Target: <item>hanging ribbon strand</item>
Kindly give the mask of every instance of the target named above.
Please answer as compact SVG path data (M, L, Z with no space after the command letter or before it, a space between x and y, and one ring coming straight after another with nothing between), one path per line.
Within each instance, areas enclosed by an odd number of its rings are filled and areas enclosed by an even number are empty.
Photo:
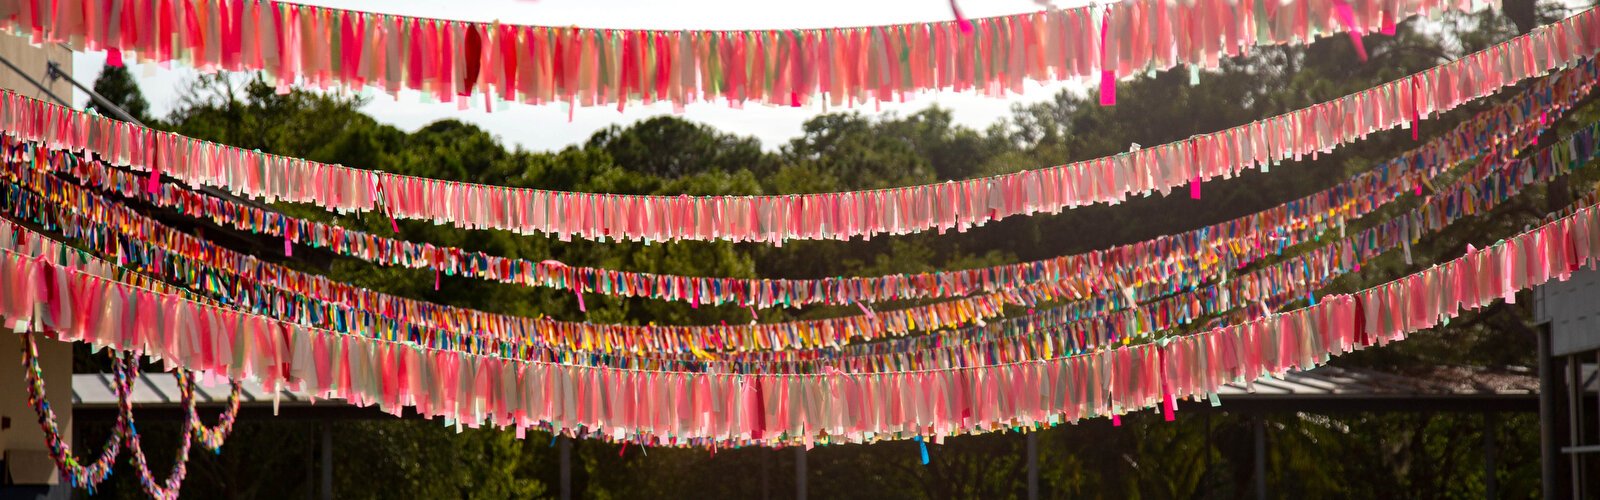
M1062 295L1157 283L1174 286L1195 281L1195 274L1240 267L1280 248L1297 244L1323 221L1353 219L1394 198L1396 189L1420 187L1419 176L1433 177L1442 168L1491 148L1498 137L1514 134L1539 120L1540 112L1560 112L1577 95L1567 90L1600 78L1592 62L1587 62L1538 81L1506 103L1478 114L1422 146L1327 189L1264 211L1182 233L1085 253L975 269L878 276L810 279L728 278L639 273L564 264L551 260L506 258L475 251L408 241L295 217L172 186L151 193L137 188L142 183L139 174L109 167L99 160L48 154L38 167L70 175L86 186L170 208L232 228L283 239L286 251L295 243L378 264L434 270L436 287L444 274L530 286L577 290L588 293L696 303L794 307L815 304L841 305L930 298L949 298L1013 290L1050 282ZM0 148L9 142L0 136Z
M127 421L125 438L134 466L139 475L141 486L148 495L158 500L177 500L181 485L186 476L188 456L192 441L190 436L194 431L195 420L186 418L179 433L181 441L174 459L174 464L165 481L159 481L155 479L142 449L141 437L132 417L132 404L131 387L122 387L118 395L121 418ZM138 377L138 360L136 356L129 356L125 361L113 364L120 376L130 380ZM194 413L193 389L191 385L185 390L180 390L181 403L186 413Z
M565 359L564 354L536 355L544 347L625 352L648 355L703 350L812 349L963 324L1000 314L999 304L982 300L1018 301L1008 296L974 298L982 307L975 314L963 308L969 299L849 318L768 324L756 328L599 325L497 315L397 298L277 267L165 228L143 216L80 191L76 186L19 163L11 163L13 178L46 196L11 189L1 199L14 216L31 219L102 252L141 256L128 265L231 302L230 297L252 297L257 311L350 334L350 325L363 325L375 334L401 331L410 342L429 342L471 325L472 346L489 345L488 352L508 353L508 346L522 346L517 358ZM1527 129L1470 132L1469 137L1496 137L1488 154L1474 150L1471 141L1453 141L1455 153L1432 158L1477 157L1482 161L1447 184L1434 185L1425 204L1407 215L1385 222L1346 238L1329 238L1305 255L1226 280L1161 298L1163 288L1144 287L1044 310L1037 315L900 342L879 343L864 347L878 353L968 345L975 339L1009 338L1040 323L1063 325L1046 334L1048 352L1075 352L1186 325L1192 320L1263 300L1277 303L1304 293L1261 295L1270 291L1316 288L1373 255L1423 236L1411 227L1434 231L1457 219L1490 209L1528 186L1568 171L1545 154L1530 161L1508 162L1502 152L1535 142L1544 111L1514 106L1531 119ZM1586 96L1596 79L1583 79L1578 88L1560 87L1534 93L1538 100L1561 103ZM1578 160L1590 155L1584 130L1562 142ZM1391 185L1355 198L1378 202L1410 190ZM791 363L816 356L813 352L761 359ZM1416 184L1448 171L1432 165ZM1275 254L1300 242L1282 241L1263 255ZM1317 235L1334 227L1318 224L1308 233ZM71 211L62 211L63 203L51 200L74 200ZM738 356L740 364L764 355ZM863 353L853 346L843 350L857 357ZM1401 171L1382 171L1381 175L1399 177ZM207 269L197 274L178 270ZM1426 161L1407 163L1420 168Z
M80 462L63 438L57 423L57 418L47 398L35 335L30 329L20 333L25 381L28 388L28 400L38 417L39 423L45 437L47 449L62 478L75 488L85 489L93 493L98 485L112 474L115 458L120 452L123 437L126 433L128 421L119 415L98 457L91 463L85 465ZM116 372L114 383L119 396L130 381L122 373ZM120 357L113 354L113 363L121 363Z
M1219 58L1246 55L1256 46L1304 43L1343 32L1377 31L1399 19L1467 9L1468 3L1424 0L1378 0L1360 3L1347 19L1335 15L1327 0L1298 0L1292 4L1269 3L1262 9L1251 1L1171 2L1163 0L1123 0L1102 20L1091 6L968 20L951 0L955 21L823 29L723 31L692 30L672 31L528 26L409 17L259 0L193 0L173 2L10 0L0 3L0 27L40 45L62 43L76 50L106 50L110 63L183 61L204 72L263 70L283 89L298 84L324 89L340 84L353 89L372 87L394 94L403 89L417 90L439 101L471 105L478 94L512 102L610 107L667 100L679 108L688 103L724 101L735 107L751 102L781 106L832 105L904 100L908 96L938 90L969 91L995 96L1022 92L1024 82L1080 81L1090 83L1102 74L1124 75L1185 65L1215 68ZM1101 41L1113 49L1102 58Z
M819 363L842 363L853 372L878 372L908 366L953 368L1049 357L1054 353L1077 353L1137 340L1190 324L1194 319L1229 314L1239 308L1261 303L1259 315L1320 288L1370 257L1417 240L1461 218L1488 211L1530 186L1564 174L1593 157L1594 124L1522 161L1507 161L1503 150L1491 153L1449 185L1437 185L1423 206L1335 243L1334 238L1304 254L1222 282L1136 306L1086 310L1077 305L1052 308L1023 317L909 339L841 347L834 354L822 350L772 353L750 353L720 358L708 357L694 343L687 346L697 359L675 358L661 350L631 351L641 359L611 355L612 341L583 337L550 344L545 338L500 337L478 338L476 333L466 334L460 342L434 343L438 335L459 336L448 331L398 337L387 332L427 331L433 327L407 319L391 327L371 319L382 316L363 305L352 308L322 302L325 298L281 296L281 289L252 288L247 292L222 290L198 281L184 284L230 302L229 297L255 297L245 312L268 314L348 334L355 333L478 354L633 368L644 366L676 366L686 370L703 370L715 365L718 372L822 372ZM74 235L106 234L109 229L139 226L119 221L103 229L80 230L81 224L39 208L29 208L36 221ZM163 260L134 259L133 265L166 279L184 280L193 273L169 273L165 270L191 269L195 264ZM142 250L140 238L117 242L112 249L138 255L161 255L172 250ZM808 338L807 342L826 342L831 348L851 340L847 337ZM1503 143L1506 149L1533 142L1534 132ZM213 267L203 275L216 277L237 274L228 267ZM606 352L603 363L590 357L603 347ZM370 331L349 330L349 324L369 325ZM0 227L0 238L10 239L10 227ZM109 213L111 209L84 209L88 213ZM161 239L148 232L139 232L155 242ZM239 275L272 275L249 270ZM364 318L337 321L333 318Z
M270 391L286 385L392 412L414 405L422 415L481 425L576 432L579 428L617 430L587 434L593 438L660 446L829 444L927 436L937 443L945 436L1024 426L1035 428L1152 407L1166 398L1208 395L1227 383L1314 367L1330 356L1401 339L1461 313L1595 264L1600 242L1600 211L1591 205L1538 228L1398 280L1349 295L1330 295L1303 309L1153 343L1027 362L947 370L911 370L880 374L833 373L748 375L611 369L509 360L429 349L314 329L263 316L226 310L109 281L6 250L0 252L0 276L6 276L14 293L0 296L0 317L11 323L34 321L35 312L75 303L101 303L112 313L139 306L141 320L124 322L118 313L39 318L42 325L65 339L146 352L184 367L259 379ZM158 328L164 325L215 325L211 328ZM763 394L792 394L792 398L767 398ZM51 293L45 275L60 286ZM137 432L129 445L138 450Z
M970 228L1012 216L1046 213L1171 189L1199 178L1231 177L1244 170L1320 152L1436 114L1548 71L1569 66L1600 49L1600 22L1592 9L1463 58L1365 91L1260 121L1174 143L1093 160L978 179L870 191L754 196L646 196L566 192L472 184L382 173L253 152L135 126L8 93L0 95L0 128L52 148L94 153L115 163L163 173L192 186L212 186L270 201L305 202L340 212L381 210L390 217L433 221L473 229L502 229L519 233L641 241L718 240L776 243L796 239L849 239L859 236Z
M186 418L192 422L188 425L193 429L193 438L206 449L212 451L219 451L223 443L231 432L241 403L240 398L242 391L241 383L236 380L229 380L230 390L223 413L220 415L216 426L207 426L201 422L195 405L190 405L186 413ZM193 399L195 389L191 374L186 370L179 369L173 371L176 375L180 391L186 392L189 399Z
M912 339L842 347L837 355L822 351L742 354L712 359L691 346L696 361L649 352L636 358L605 356L602 361L592 361L590 349L599 349L600 341L587 339L568 346L573 352L539 349L512 351L499 347L476 351L486 339L427 345L473 353L629 368L677 366L684 370L728 372L772 372L821 373L834 363L842 363L856 373L934 367L951 368L1030 360L1058 353L1077 353L1138 340L1185 325L1197 318L1228 314L1241 307L1261 304L1253 318L1317 289L1371 257L1418 240L1458 219L1491 210L1527 187L1563 175L1594 157L1595 123L1587 127L1523 160L1510 161L1503 152L1534 141L1535 133L1504 142L1503 149L1489 154L1451 185L1438 185L1421 207L1333 244L1333 240L1303 255L1222 282L1118 312L1109 309L1085 312L1070 305L986 326L938 333ZM308 316L314 326L352 334L342 323L326 323L329 317L350 317L347 312ZM260 309L256 307L244 311L271 314L299 323L307 318L293 313L306 307ZM165 269L184 269L188 264L150 262L137 265L158 273ZM140 249L133 240L117 244L116 250L131 248L134 255L156 254ZM407 328L378 328L370 334L396 341L384 333ZM255 289L247 295L266 298L276 291ZM48 217L38 220L47 225L76 226L58 222ZM292 301L279 298L256 303L284 304ZM230 274L226 269L214 269L212 275ZM328 307L312 305L312 312ZM490 346L502 341L488 338Z

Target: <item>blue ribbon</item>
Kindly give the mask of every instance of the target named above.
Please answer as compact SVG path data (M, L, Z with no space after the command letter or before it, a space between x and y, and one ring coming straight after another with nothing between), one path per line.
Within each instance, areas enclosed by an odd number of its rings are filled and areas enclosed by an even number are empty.
M920 450L921 465L927 465L930 460L926 443L921 436L916 436L912 439L917 442Z

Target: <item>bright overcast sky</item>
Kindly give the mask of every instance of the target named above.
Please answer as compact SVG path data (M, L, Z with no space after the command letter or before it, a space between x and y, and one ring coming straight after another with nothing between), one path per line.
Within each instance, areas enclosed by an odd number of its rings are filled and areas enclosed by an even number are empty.
M524 24L647 29L770 29L868 25L947 20L953 18L946 0L383 0L305 0L309 4L416 16ZM473 122L506 142L534 150L550 150L585 141L594 131L612 124L628 124L649 117L673 112L670 104L632 105L620 113L613 107L578 108L570 122L564 105L529 106L515 103L486 113L481 107L460 111L455 104L425 103L420 93L402 92L397 100L380 93L364 110L379 120L410 131L445 117ZM731 132L757 136L770 150L800 133L803 121L821 112L821 107L785 108L750 105L736 111L723 104L690 104L681 116ZM952 110L958 122L981 130L1008 112L1012 104L1044 100L1068 85L1058 84L1048 86L1030 85L1022 95L1003 100L969 93L929 93L904 104L883 104L880 112L911 113L936 103ZM165 69L152 66L131 68L156 115L164 115L177 98L178 90L197 73L181 64ZM960 4L968 17L1002 15L1039 10L1035 0L963 0ZM76 54L74 73L87 84L98 74L104 62L104 53ZM1056 0L1059 6L1084 5L1086 0ZM860 112L875 113L873 105L856 107ZM76 98L81 106L88 98L80 93Z

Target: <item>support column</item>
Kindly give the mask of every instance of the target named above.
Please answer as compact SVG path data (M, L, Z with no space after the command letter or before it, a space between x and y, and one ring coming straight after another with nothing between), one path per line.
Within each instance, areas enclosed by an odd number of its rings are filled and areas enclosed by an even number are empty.
M1038 431L1031 431L1026 434L1027 472L1027 486L1028 490L1027 497L1030 500L1038 500L1039 496L1039 477L1038 462L1037 435Z
M1556 418L1557 376L1551 344L1551 333L1548 325L1541 325L1536 331L1538 364L1541 459L1541 483L1542 497L1546 500L1553 500L1560 497L1558 481L1556 472L1560 458L1556 432Z
M1260 500L1267 500L1266 462L1267 460L1266 445L1265 421L1264 417L1257 417L1253 420L1254 434L1254 457L1256 497Z
M572 443L570 438L563 435L557 437L559 450L559 496L560 500L570 500L572 497L571 484L571 449Z
M797 500L805 500L807 497L807 485L808 481L806 449L802 446L795 446L795 488Z
M322 471L321 484L322 498L325 500L332 500L333 496L333 435L331 422L323 421L322 426L321 453Z
M1566 371L1566 393L1568 398L1567 411L1569 437L1566 442L1567 446L1578 447L1589 444L1584 435L1584 410L1581 398L1585 388L1581 362L1575 355L1564 356ZM1574 498L1582 498L1586 489L1582 467L1585 458L1582 453L1573 453L1566 456L1570 474L1568 487Z
M770 475L771 463L773 459L773 455L770 449L763 447L755 447L754 452L760 457L761 465L760 481L761 495L762 500L771 500Z
M1485 474L1485 499L1490 500L1495 500L1497 496L1498 485L1497 476L1497 452L1496 433L1498 429L1498 414L1493 412L1483 414L1485 423L1483 433L1484 460Z

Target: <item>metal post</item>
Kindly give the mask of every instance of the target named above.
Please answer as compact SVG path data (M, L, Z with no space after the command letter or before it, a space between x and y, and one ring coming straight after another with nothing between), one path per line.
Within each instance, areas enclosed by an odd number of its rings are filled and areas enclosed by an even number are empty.
M1552 500L1558 497L1558 488L1556 474L1557 463L1560 458L1556 436L1556 377L1550 337L1551 333L1548 325L1541 325L1536 332L1538 362L1541 457L1541 487L1544 500Z
M1264 417L1258 417L1253 420L1254 432L1255 478L1256 497L1260 500L1267 500L1266 463L1267 459L1266 452L1266 442L1265 421Z
M560 500L569 500L572 498L571 493L571 439L563 435L558 437L559 457L559 495Z
M1202 497L1209 497L1209 492L1212 449L1213 449L1212 438L1211 411L1205 411L1203 421L1205 430L1204 439L1205 446L1204 450L1202 479L1200 484Z
M36 80L31 76L16 66L6 58L0 56L0 63L9 68L23 78L57 103L63 106L71 106L71 104L55 94L48 87Z
M1567 445L1573 447L1583 446L1589 444L1583 434L1583 406L1579 398L1585 389L1585 381L1582 377L1582 365L1576 356L1568 355L1564 361L1567 373L1566 382L1566 390L1568 397L1568 426L1569 434ZM1567 456L1570 472L1569 488L1574 498L1581 498L1586 488L1583 482L1582 465L1585 459L1583 453L1574 453Z
M760 458L761 462L761 477L760 475L761 496L762 500L771 500L770 480L769 480L772 458L772 452L768 449L764 447L757 447L756 452Z
M1027 498L1030 500L1037 500L1039 497L1039 478L1038 461L1037 438L1037 431L1027 432L1026 439L1027 467L1027 483L1028 493Z
M311 500L315 499L318 492L317 478L315 466L318 452L319 444L314 437L312 440L308 440L308 445L305 463L305 471L306 499ZM313 432L307 434L315 437L317 428L313 427Z
M805 500L807 497L807 462L806 451L803 446L795 446L795 470L796 496L797 500Z
M331 423L324 421L322 424L322 432L321 455L322 476L321 487L323 500L332 500L333 496L333 435Z
M1498 427L1498 414L1493 412L1483 414L1485 423L1483 433L1485 480L1485 499L1490 500L1496 500L1498 487L1496 458L1497 452L1496 434Z

